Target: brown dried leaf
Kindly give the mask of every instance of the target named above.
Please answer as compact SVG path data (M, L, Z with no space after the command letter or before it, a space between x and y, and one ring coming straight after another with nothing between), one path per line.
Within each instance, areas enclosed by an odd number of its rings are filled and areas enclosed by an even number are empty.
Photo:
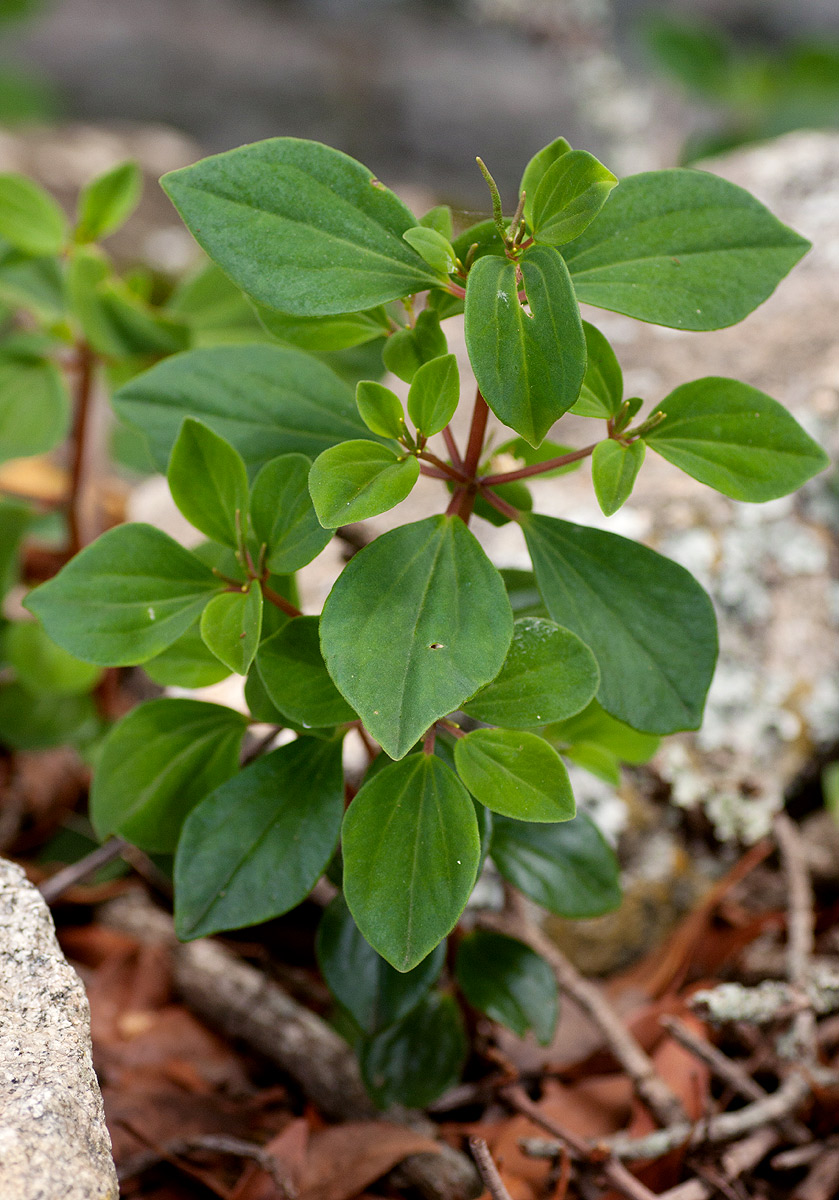
M300 1188L299 1200L352 1200L368 1186L406 1158L415 1154L440 1152L437 1143L406 1128L381 1121L347 1123L312 1133Z

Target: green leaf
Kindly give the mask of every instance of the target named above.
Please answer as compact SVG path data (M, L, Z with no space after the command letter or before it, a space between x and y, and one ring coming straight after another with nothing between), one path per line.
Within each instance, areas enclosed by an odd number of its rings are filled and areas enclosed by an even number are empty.
M544 740L534 733L501 729L478 729L459 739L454 749L457 771L465 785L478 801L495 813L535 822L553 822L571 819L575 813L575 803L567 771L558 754Z
M495 679L461 708L466 714L491 725L522 729L568 718L586 707L598 690L600 675L596 660L591 650L572 632L544 619L525 617L515 621L512 642L501 671Z
M385 307L380 306L364 311L331 316L305 317L279 311L257 303L255 307L260 322L269 333L280 340L304 350L324 352L346 349L368 343L390 332L391 326Z
M531 206L533 236L536 242L556 246L565 244L579 236L599 213L618 181L617 177L587 151L571 150L561 155L547 170L540 181Z
M579 301L651 322L682 329L709 330L736 324L765 300L809 247L809 242L782 224L748 192L725 180L696 170L676 169L639 174L623 180L590 227L564 251Z
M460 394L460 380L456 357L451 354L430 360L417 369L411 384L407 402L408 412L421 436L429 437L444 429L456 411Z
M69 430L70 420L70 403L63 377L55 364L45 359L38 362L0 354L0 461L48 452L64 440Z
M17 582L19 549L21 541L27 529L35 518L34 511L28 504L0 497L0 601L4 598L9 589Z
M472 258L473 262L486 255L506 257L506 250L494 220L490 217L464 230L453 242L453 247L457 256L465 263L473 246L476 247Z
M191 812L185 824L175 858L175 926L179 938L186 940L269 920L295 907L306 897L335 851L343 810L343 778L340 740L325 741L303 737L253 762L217 788Z
M437 280L419 256L405 244L401 235L416 222L410 211L361 164L341 152L318 143L291 138L274 138L219 154L165 175L160 182L198 242L238 285L260 302L285 312L306 315L354 312L428 288Z
M363 436L366 431L356 411L352 390L329 369L298 350L273 346L218 346L172 356L123 386L114 397L114 407L124 420L140 428L147 435L157 467L164 470L184 417L199 418L240 452L251 474L276 456L288 453L302 453L311 458L345 438Z
M262 467L253 484L250 502L251 523L258 542L267 546L266 562L269 569L279 574L293 573L313 560L327 545L333 534L319 524L311 499L308 486L308 477L311 466L310 460L300 453L278 456Z
M711 601L686 569L641 545L616 535L543 516L527 515L521 520L540 589L552 618L578 634L594 652L602 674L598 702L613 716L645 732L662 733L698 728L717 656L717 628Z
M316 944L317 961L322 975L333 996L351 1015L364 1033L373 1034L401 1020L417 1006L439 977L445 958L445 946L443 942L412 970L406 973L396 972L364 939L357 927L342 896L338 894L325 911L318 928Z
M490 854L502 877L542 907L555 914L573 919L599 916L618 907L621 901L618 863L614 853L589 817L579 812L573 820L556 825L534 824L495 816Z
M450 242L453 236L453 218L451 208L447 205L438 205L429 210L420 218L418 224L423 227L435 230Z
M67 237L67 220L61 208L43 189L31 180L21 175L8 173L0 175L0 236L23 253L37 257L61 254Z
M535 574L531 571L502 568L500 571L514 615L517 619L521 617L532 617L547 618L547 611L537 585Z
M460 1013L453 997L435 992L430 994L402 1020L363 1044L360 1053L360 1063L365 1085L377 1105L382 1108L398 1103L415 1108L424 1108L458 1081L468 1052L468 1045Z
M75 695L90 692L102 674L99 668L76 658L54 643L38 623L31 621L15 621L8 626L3 641L4 650L10 666L14 669L18 682L31 693L58 696Z
M388 337L382 352L382 359L385 367L405 382L411 383L420 366L433 359L447 354L448 347L445 335L440 326L440 317L432 310L424 309L419 314L413 328L399 330Z
M552 969L546 961L519 940L489 930L477 929L465 936L459 945L455 969L458 985L471 1006L521 1037L531 1028L541 1046L550 1045L555 1030L559 1004L557 983Z
M268 340L270 336L258 318L255 306L233 282L213 262L207 262L177 283L166 305L166 310L187 323L192 333L191 345L198 347L237 343L253 343Z
M186 815L200 800L237 771L241 744L248 720L232 709L195 700L158 698L137 706L113 728L106 739L94 777L91 795L91 819L100 839L114 832L148 851L172 853Z
M420 474L418 459L404 452L398 453L385 446L367 440L350 440L325 451L315 460L309 475L309 487L316 514L322 526L331 528L366 519L393 508L410 494Z
M91 695L54 696L45 694L37 695L15 682L0 687L0 744L13 750L24 751L41 750L56 746L82 744L91 740L100 732L101 727Z
M473 803L457 776L435 756L419 753L389 765L364 784L347 810L342 831L345 899L363 936L397 971L406 972L417 966L452 929L464 908L475 881L481 848Z
M202 613L200 624L200 634L205 643L220 661L232 671L242 675L247 673L256 653L261 633L263 600L260 585L254 580L247 589L233 592L228 591L211 599Z
M605 712L594 699L585 710L573 717L540 729L539 733L566 757L598 776L617 786L620 781L619 763L641 764L647 762L657 750L660 739L653 735L639 732Z
M595 447L592 457L592 480L599 506L607 517L618 511L630 496L636 479L644 460L645 450L644 442L640 439L625 445L611 438L600 443Z
M523 253L519 264L530 311L526 313L518 297L515 263L490 256L477 261L469 273L466 300L465 333L470 359L483 396L498 418L537 447L555 421L576 402L585 370L585 340L573 287L559 252L548 246L535 246Z
M207 566L163 532L146 524L127 524L108 531L78 554L57 575L28 594L24 605L42 621L49 636L62 647L83 660L105 666L135 665L150 659L172 644L190 627L211 596L222 586Z
M828 457L784 407L759 390L738 381L710 376L675 388L653 411L666 413L665 419L644 437L652 449L696 479L737 500L757 502L771 500L794 491L829 464Z
M187 631L183 634L165 650L143 664L143 669L152 681L163 687L202 688L212 685L228 677L231 672L207 646L200 635L200 619L194 621Z
M449 239L435 229L418 225L403 232L403 238L430 267L437 274L444 277L455 270L455 255Z
M531 158L526 167L521 182L520 191L525 193L524 215L528 225L533 228L533 203L540 184L548 170L562 157L571 151L571 147L567 140L560 137L550 143Z
M240 535L248 508L248 480L245 465L239 453L222 437L197 419L185 418L172 450L167 473L168 484L173 498L184 517L196 528L213 540L235 549L239 545Z
M453 711L499 673L512 638L512 616L502 579L460 518L434 517L387 532L354 556L346 566L325 603L321 624L321 642L329 672L341 691L391 758L401 759L437 718Z
M58 259L52 258L31 258L5 245L0 245L0 301L14 307L19 307L31 312L42 322L55 322L62 319L66 308L63 277Z
M122 226L131 215L139 202L142 189L142 175L136 163L127 161L97 177L83 189L79 197L77 225L74 234L76 242L92 242L108 236Z
M607 419L616 415L621 407L623 396L623 377L617 358L609 342L599 329L583 320L587 354L587 365L579 398L571 410L574 414L587 417Z
M391 439L399 440L405 431L404 411L400 399L388 388L378 382L370 381L359 381L356 390L356 403L362 419L368 428L377 435Z
M357 720L357 715L337 690L326 669L319 645L319 618L315 616L293 618L260 646L257 658L257 668L266 691L272 702L285 717L304 728L331 726Z

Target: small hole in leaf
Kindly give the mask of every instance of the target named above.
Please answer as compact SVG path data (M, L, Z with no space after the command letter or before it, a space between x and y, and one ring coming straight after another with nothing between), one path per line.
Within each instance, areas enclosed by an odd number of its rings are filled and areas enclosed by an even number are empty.
M437 649L444 648L443 644L438 642L434 642L429 645L429 649L435 650Z

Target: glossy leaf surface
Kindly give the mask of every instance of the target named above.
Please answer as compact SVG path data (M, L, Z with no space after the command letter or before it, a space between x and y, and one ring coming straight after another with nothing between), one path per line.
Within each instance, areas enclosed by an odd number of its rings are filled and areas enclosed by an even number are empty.
M358 719L357 715L336 688L326 669L320 649L319 636L319 618L315 616L295 618L262 644L258 653L257 668L269 697L283 715L302 727L318 727L331 726Z
M257 542L267 547L266 564L271 571L280 574L292 574L313 560L327 545L332 535L330 530L324 530L317 518L308 488L308 478L311 467L310 460L301 454L280 455L264 465L254 480L250 501L250 516Z
M592 155L583 150L572 150L563 154L547 169L538 186L531 205L531 223L535 240L539 243L555 246L563 245L577 237L587 228L603 206L619 180Z
M598 444L592 455L592 478L596 497L603 513L608 516L619 510L631 494L636 479L644 460L645 450L644 441L638 440L625 445L613 439L608 439Z
M212 598L204 609L200 621L200 630L202 639L215 656L230 670L241 675L246 674L255 656L261 633L263 604L262 592L258 583L254 580L246 590L226 591Z
M315 460L309 475L309 488L316 514L322 526L330 529L374 516L395 506L409 495L419 477L419 462L414 456L399 454L390 448L368 440L350 440L326 450Z
M192 418L185 418L175 442L169 462L167 476L170 492L180 511L192 525L214 541L235 549L239 542L239 530L243 529L248 506L248 479L244 462L233 446L208 426Z
M434 992L430 994L404 1019L363 1044L360 1054L360 1063L363 1077L368 1090L379 1107L385 1108L396 1102L422 1109L457 1082L468 1051L468 1045L461 1016L454 998Z
M567 771L558 754L541 738L533 733L503 729L478 729L457 740L454 750L455 763L460 777L474 797L492 812L527 821L554 822L571 819L575 813L575 803Z
M526 196L524 214L528 224L532 227L533 221L532 216L533 202L540 183L551 166L560 158L572 150L567 140L561 137L556 139L539 151L529 160L522 177L520 191L524 191Z
M360 381L356 388L356 402L360 415L367 426L374 434L391 439L400 439L405 429L404 413L401 401L390 389L375 381Z
M456 971L458 984L470 1005L522 1038L532 1028L539 1045L548 1045L552 1039L558 1014L558 991L555 976L549 964L521 941L489 930L476 929L464 937L458 949Z
M422 435L429 437L443 430L453 416L458 404L460 392L460 380L456 357L450 354L428 361L417 370L410 387L407 405L409 414L417 429Z

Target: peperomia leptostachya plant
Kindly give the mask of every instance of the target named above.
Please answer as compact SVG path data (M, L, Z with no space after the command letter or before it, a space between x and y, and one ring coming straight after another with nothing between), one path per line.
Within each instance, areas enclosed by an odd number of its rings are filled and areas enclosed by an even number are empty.
M741 188L702 172L669 169L618 180L594 158L559 138L529 161L511 220L485 167L494 216L457 235L446 207L417 218L360 163L318 143L281 137L212 157L163 177L165 190L213 264L190 296L219 292L216 316L241 288L273 340L218 337L166 357L120 386L113 402L120 420L142 432L181 512L207 540L190 551L148 524L119 525L85 548L25 601L57 646L97 668L142 664L157 681L190 687L235 672L246 677L247 714L193 699L159 697L139 706L112 728L92 782L92 821L100 836L117 833L150 852L174 855L175 925L185 939L262 922L298 905L325 871L342 889L323 917L317 945L321 967L356 1040L365 1077L377 1100L424 1104L456 1078L466 1046L452 989L434 990L443 968L443 943L459 921L487 854L504 880L550 911L574 918L604 912L620 901L615 859L590 819L576 812L565 757L613 779L621 761L644 761L662 734L698 728L717 655L717 630L709 597L683 567L624 537L533 512L526 480L564 472L590 456L596 497L607 516L627 501L648 447L702 482L740 501L765 501L793 491L826 465L826 456L779 403L745 383L714 377L686 382L646 413L641 399L624 397L620 365L604 334L580 318L579 302L686 331L733 325L765 300L808 246ZM557 1006L547 965L519 942L480 929L462 937L452 971L467 1002L514 1029L550 1039ZM440 481L440 515L404 524L374 539L349 560L319 614L301 614L294 578L342 526L384 513L409 496L421 473ZM533 572L496 570L469 526L473 517L520 524ZM292 731L294 737L240 765L240 744L251 722ZM462 382L443 329L461 311L477 391ZM546 439L566 412L592 420L592 441L579 449ZM342 742L361 738L371 763L356 793L344 785ZM328 356L367 349L366 375L353 391ZM512 433L492 454L485 438L490 410ZM458 445L451 424L461 402L472 405L468 439ZM409 385L406 404L379 381L385 367Z

